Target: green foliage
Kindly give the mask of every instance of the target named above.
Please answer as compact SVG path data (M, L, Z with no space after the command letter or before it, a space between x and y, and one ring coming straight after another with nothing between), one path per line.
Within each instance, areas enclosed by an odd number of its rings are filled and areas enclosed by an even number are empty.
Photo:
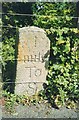
M16 105L20 104L25 105L29 105L29 107L32 103L32 105L36 105L36 103L40 103L39 104L45 101L41 98L43 97L41 97L37 94L36 94L32 96L23 95L19 95L11 94L10 92L4 91L2 92L4 99L5 97L5 107L7 111L11 113L15 113L15 109Z
M43 28L47 29L47 28L49 29L50 27L57 28L60 26L60 28L65 27L71 27L76 23L72 22L74 20L71 18L74 16L75 12L75 4L71 3L65 3L59 2L61 3L41 3L35 4L33 10L34 10L34 14L38 15L35 20L34 23L36 25ZM72 17L70 17L71 15Z
M3 81L5 82L15 82L14 79L13 74L16 78L14 71L16 72L15 66L16 64L15 60L17 57L17 47L16 47L18 43L18 33L17 35L18 29L15 28L31 25L34 25L43 28L46 32L46 33L50 40L51 45L50 48L49 70L47 78L47 82L45 88L46 89L39 94L42 95L44 99L48 99L48 101L53 105L55 102L58 106L65 105L70 106L70 104L74 104L74 102L77 102L79 98L79 88L78 90L79 85L78 80L79 76L77 76L78 72L77 65L78 67L78 57L79 59L77 48L78 48L78 44L79 32L76 27L76 22L74 18L73 18L75 15L76 3L71 3L63 2L65 3L60 2L54 3L41 3L43 2L37 3L26 3L28 2L22 3L10 3L4 2L3 5L3 12L5 13L9 13L13 15L6 14L2 16L3 21L2 22L3 26L9 26L7 27L3 27L2 34L3 35L2 42L3 40L2 55L3 61L2 63L5 69L4 71L3 69ZM35 17L14 15L13 14L20 13L32 14L32 10L33 10L33 14L36 15ZM16 98L14 96L10 96L8 105L10 104L11 108L13 104L13 101L16 101ZM11 85L10 83L10 87L6 88L10 91L12 90ZM37 100L35 98L29 101L31 101L33 102ZM8 84L3 87L5 88L9 84L5 83ZM12 26L16 26L13 29ZM25 98L24 103L25 99L27 101Z
M32 8L31 10L32 3L18 3L20 2L16 3L17 2L11 3L3 2L2 5L3 10L2 8L2 10L4 14L2 16L2 26L3 24L2 33L2 37L3 45L2 49L3 53L2 51L2 56L4 64L2 65L6 65L7 63L7 61L11 61L12 62L17 58L14 58L18 56L15 55L16 51L16 44L18 44L18 28L20 27L27 26L32 24L32 18L31 16L27 16L17 15L18 14L32 14Z
M78 90L79 85L77 77L78 77L77 74L78 74L77 67L78 61L76 56L77 52L77 46L79 37L78 35L79 31L77 30L76 25L75 19L73 19L73 17L75 14L75 10L76 8L74 3L38 3L34 5L34 14L37 14L37 16L35 20L34 19L34 24L42 28L46 31L48 37L49 37L51 45L50 48L50 59L49 70L47 80L47 86L44 91L42 91L41 95L49 100L50 100L51 104L52 104L55 102L58 106L61 105L67 105L65 104L70 100L72 105L72 101L75 102L77 102L79 98L79 88Z
M2 13L3 11L2 20L2 48L2 61L1 61L3 68L2 66L3 70L3 74L2 75L4 84L3 85L3 89L7 89L7 91L9 91L13 93L14 89L14 83L12 84L11 82L15 82L16 75L16 71L17 57L18 42L18 38L19 34L18 29L20 27L24 27L30 25L32 25L33 21L32 23L32 18L31 16L23 15L21 14L32 14L32 7L31 9L32 3L29 3L25 2L27 3L13 2L14 3L7 2L3 2L2 5ZM9 82L11 83L8 83Z
M3 95L5 99L5 107L7 111L12 113L15 112L14 109L14 105L16 105L16 101L17 97L13 94L8 93L10 92L3 91Z

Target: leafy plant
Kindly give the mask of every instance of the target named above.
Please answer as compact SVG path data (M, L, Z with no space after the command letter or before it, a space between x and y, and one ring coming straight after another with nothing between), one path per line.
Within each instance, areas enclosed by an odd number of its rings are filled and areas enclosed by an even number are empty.
M9 82L15 82L15 77L13 77L17 74L13 72L17 70L15 68L17 56L17 50L15 49L17 44L18 44L18 36L17 31L19 30L15 28L31 25L34 25L44 29L46 33L50 40L50 53L49 64L49 68L46 85L43 87L46 89L39 94L44 97L43 98L47 100L52 104L56 103L59 106L64 105L68 105L65 103L71 104L78 101L79 99L79 85L78 80L79 76L78 72L79 72L78 64L79 64L78 46L79 32L76 27L76 21L74 17L73 19L74 15L75 17L76 3L58 2L46 3L48 2L42 3L43 2L33 3L26 3L28 2L22 3L9 3L3 2L3 13L7 13L1 17L3 17L2 25L5 26L7 25L9 27L3 27L2 36L3 34L3 42L2 53L3 63L2 61L3 67L3 82L5 83L4 88L8 91L12 92L12 88L11 88L13 84L6 84ZM30 14L33 13L34 17L19 16L7 14L8 13L12 14L21 13L26 13ZM28 98L22 98L21 100L19 97L17 101L23 100L20 102L26 103L25 100L27 101L36 102L35 98L31 100ZM14 102L12 101L16 101L15 97L14 97L9 94L11 98L9 104L8 102L8 106L12 106ZM13 29L12 26L16 26ZM27 4L27 9L26 7ZM7 87L10 86L11 86L11 87Z
M44 101L40 95L38 94L32 95L34 96L22 95L16 95L6 91L2 91L2 95L5 99L5 106L6 110L10 113L14 113L17 111L15 109L18 104L25 105L32 105L30 104L35 105L37 104L35 103L39 103L40 104L41 102L45 102Z
M76 24L75 19L72 18L75 16L76 4L70 3L64 3L60 2L62 3L38 3L34 5L34 14L38 15L34 21L34 25L38 26L42 28L46 31L48 38L49 36L50 42L50 56L49 60L50 62L49 66L49 70L47 78L47 86L46 86L44 91L42 91L42 94L43 98L47 98L52 105L55 102L58 106L63 105L67 105L66 102L71 101L71 105L73 102L77 102L79 98L79 88L78 90L79 85L77 75L78 74L77 67L78 63L77 56L79 55L75 55L78 53L77 50L79 36L78 35L79 32L77 28L76 29ZM53 97L53 101L52 99Z

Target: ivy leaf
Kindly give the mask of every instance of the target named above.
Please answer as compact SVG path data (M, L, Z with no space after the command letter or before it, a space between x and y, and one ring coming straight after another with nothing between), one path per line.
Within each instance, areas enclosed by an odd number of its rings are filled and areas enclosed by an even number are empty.
M57 46L58 45L65 43L65 41L61 39L60 38L57 42Z
M59 67L59 65L55 64L53 64L54 71L55 69L56 71Z
M70 51L70 43L68 41L65 46L64 52L66 52L66 53Z

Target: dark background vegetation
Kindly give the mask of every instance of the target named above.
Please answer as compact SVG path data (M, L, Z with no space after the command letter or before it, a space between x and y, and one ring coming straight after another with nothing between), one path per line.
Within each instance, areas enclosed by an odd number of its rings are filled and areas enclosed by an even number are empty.
M42 95L44 99L48 99L51 104L55 101L57 105L64 104L68 101L70 102L77 102L79 98L79 91L78 86L79 88L78 77L78 68L77 70L78 61L77 52L78 42L79 34L78 36L79 31L77 29L77 21L78 19L73 17L77 17L79 13L75 11L77 11L78 10L79 4L73 3L69 2L63 3L62 2L58 3L35 3L31 2L29 3L25 2L21 3L20 2L14 3L3 2L2 5L2 10L4 14L2 16L2 22L3 26L2 31L2 45L3 43L2 51L3 63L2 61L3 69L3 76L2 74L3 80L3 88L12 93L14 93L14 89L16 77L17 54L18 36L18 31L19 27L30 26L34 25L44 29L46 33L50 40L51 45L50 48L50 59L49 70L47 78L47 83L44 84L44 86L45 90L41 91L39 95ZM21 14L27 14L25 15L17 15L18 13Z

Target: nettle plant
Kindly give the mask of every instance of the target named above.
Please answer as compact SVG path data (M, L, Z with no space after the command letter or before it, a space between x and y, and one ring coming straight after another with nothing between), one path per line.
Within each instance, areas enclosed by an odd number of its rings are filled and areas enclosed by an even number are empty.
M79 32L77 28L76 29L76 24L75 19L73 19L75 12L76 4L70 3L64 3L60 2L62 3L41 3L35 4L34 9L34 14L37 14L37 16L35 20L34 19L34 24L42 28L46 31L48 37L49 37L51 45L50 48L50 56L49 60L50 62L49 66L49 70L47 78L47 82L44 90L40 93L44 98L49 100L49 101L53 106L53 103L57 104L59 106L68 104L67 105L67 107L75 107L74 103L78 101L79 97L79 93L78 86L79 88L78 78L77 74L78 74L77 66L78 62L77 55L77 51L79 35L78 36Z

